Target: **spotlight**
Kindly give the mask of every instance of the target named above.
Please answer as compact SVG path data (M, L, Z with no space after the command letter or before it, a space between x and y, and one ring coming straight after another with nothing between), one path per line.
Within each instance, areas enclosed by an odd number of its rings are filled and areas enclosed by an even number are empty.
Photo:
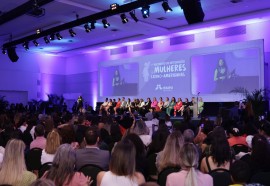
M51 40L55 40L55 34L51 34L49 38Z
M141 10L143 18L148 18L150 15L150 7L151 6L147 5L143 7L142 8Z
M107 21L106 19L102 19L102 21L104 28L108 28L110 25Z
M88 33L92 30L91 29L88 24L87 22L84 26L86 32Z
M29 42L27 41L26 40L23 44L23 46L27 52L29 49Z
M3 48L2 47L2 52L3 54L7 54L6 50Z
M59 32L55 34L57 35L56 36L58 40L61 40L63 38L60 34Z
M169 12L173 11L169 5L167 0L164 0L163 4L162 2L162 6L165 12Z
M39 44L35 39L33 42L36 47L40 45Z
M44 38L44 40L46 44L50 43L50 41L46 35Z
M122 20L123 25L124 24L128 22L129 21L124 13L120 15L120 16Z
M95 29L95 25L96 21L92 21L91 24L90 28L93 29Z
M117 9L119 6L119 4L115 3L114 3L110 5L110 8L112 11Z
M130 16L132 17L135 22L138 22L138 19L135 14L135 10L131 10L133 11L129 12Z
M36 34L40 34L42 31L40 28L36 30Z
M72 30L74 29L69 29L70 36L72 37L76 36L76 33Z

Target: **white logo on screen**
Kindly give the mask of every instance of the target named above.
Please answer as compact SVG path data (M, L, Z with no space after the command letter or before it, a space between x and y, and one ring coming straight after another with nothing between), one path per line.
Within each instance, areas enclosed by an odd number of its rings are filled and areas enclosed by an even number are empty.
M165 86L160 85L162 84L157 84L155 90L156 91L162 90L165 91L171 91L175 88L171 85Z

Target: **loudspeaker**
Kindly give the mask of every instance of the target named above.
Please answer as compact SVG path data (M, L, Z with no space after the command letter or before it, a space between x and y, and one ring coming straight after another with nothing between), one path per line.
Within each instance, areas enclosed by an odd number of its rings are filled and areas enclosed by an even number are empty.
M179 5L183 10L185 17L189 25L190 24L196 23L200 22L204 22L203 21L205 15L201 6L201 4L200 0L177 0Z
M10 47L7 49L7 53L9 57L12 62L17 62L19 58L17 54L16 53L15 47Z

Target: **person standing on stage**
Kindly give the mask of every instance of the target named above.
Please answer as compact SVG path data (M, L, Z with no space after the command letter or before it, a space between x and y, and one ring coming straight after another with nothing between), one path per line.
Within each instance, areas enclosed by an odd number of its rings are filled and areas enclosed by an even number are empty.
M83 107L83 100L82 96L79 96L77 100L77 112L82 113Z

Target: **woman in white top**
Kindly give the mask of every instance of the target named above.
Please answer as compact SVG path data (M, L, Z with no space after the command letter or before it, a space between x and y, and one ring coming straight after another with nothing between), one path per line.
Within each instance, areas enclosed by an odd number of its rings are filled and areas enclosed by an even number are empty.
M123 140L117 143L113 150L109 166L109 171L105 172L104 171L100 172L97 176L97 186L137 186L145 182L144 176L140 173L135 171L135 159L136 151L134 146L132 142L128 140L124 139Z
M58 132L54 128L47 136L46 145L45 149L42 150L41 161L42 164L44 164L48 162L53 162L54 157L57 150L60 145L60 136Z
M198 166L199 156L197 149L197 147L192 143L185 143L180 151L180 162L181 168L182 170L178 172L169 174L166 181L166 186L176 186L174 185L181 186L200 186L202 185L213 186L213 179L210 175L206 174L204 174L197 169Z

